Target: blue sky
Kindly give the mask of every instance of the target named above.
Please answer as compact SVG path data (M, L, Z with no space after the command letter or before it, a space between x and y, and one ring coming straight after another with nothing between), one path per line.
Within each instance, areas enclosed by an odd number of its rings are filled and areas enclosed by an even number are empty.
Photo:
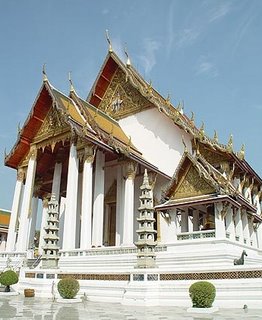
M185 113L195 112L197 126L204 120L206 133L212 136L216 128L221 143L227 143L230 133L234 138L234 149L239 150L243 142L246 146L246 158L258 174L262 175L261 155L262 117L262 35L262 1L258 0L128 0L73 0L25 0L0 0L0 37L1 41L0 58L0 109L1 113L0 134L0 208L11 208L17 172L4 166L4 149L8 152L16 141L18 123L22 125L26 118L41 85L42 77L41 70L45 62L49 80L57 88L65 93L69 92L68 72L71 71L75 87L81 97L86 98L93 80L99 70L107 52L107 44L104 31L108 28L114 49L124 60L123 48L126 44L133 66L164 96L170 94L173 104L184 101Z

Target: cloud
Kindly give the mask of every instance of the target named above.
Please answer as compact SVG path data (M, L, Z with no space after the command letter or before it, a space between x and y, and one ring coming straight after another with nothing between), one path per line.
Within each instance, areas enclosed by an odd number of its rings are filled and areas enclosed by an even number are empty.
M176 46L181 48L186 46L191 45L196 41L200 34L200 30L199 30L196 28L185 28L187 29L183 29L178 35L178 41L176 42Z
M196 68L196 75L205 75L214 78L218 76L218 72L217 68L214 63L210 62L207 58L203 57L201 57L199 62Z
M140 55L139 58L144 68L146 76L147 75L148 75L156 63L156 53L157 51L160 47L160 42L150 38L145 38L143 44L143 54Z
M220 2L218 6L212 7L209 11L208 16L209 14L209 22L213 22L224 17L225 16L230 12L231 12L232 7L230 2Z

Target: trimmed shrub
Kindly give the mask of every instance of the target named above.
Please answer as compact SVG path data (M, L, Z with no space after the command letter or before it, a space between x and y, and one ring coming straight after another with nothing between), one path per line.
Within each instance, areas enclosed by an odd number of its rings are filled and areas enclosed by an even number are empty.
M10 292L10 286L17 283L18 281L18 276L15 271L11 270L4 271L6 272L1 273L0 278L0 283L5 286L6 286L5 291L6 292Z
M209 308L211 307L216 295L216 290L215 286L211 283L207 281L199 281L192 284L189 289L189 294L192 301L193 307L200 308Z
M79 282L75 279L71 278L64 278L59 281L57 286L60 296L65 299L73 299L77 294L80 288L79 286Z

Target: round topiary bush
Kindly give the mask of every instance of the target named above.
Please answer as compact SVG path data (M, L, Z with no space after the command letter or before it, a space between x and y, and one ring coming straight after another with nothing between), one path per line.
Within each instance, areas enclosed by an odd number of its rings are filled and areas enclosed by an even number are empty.
M192 284L189 289L189 294L193 304L193 307L198 308L209 308L211 307L216 295L216 291L215 286L211 283L207 281L199 281Z
M77 294L79 290L79 283L76 279L70 278L64 278L59 281L57 286L59 294L60 294L62 298L67 299L73 299Z
M10 286L17 283L18 281L18 275L12 270L8 270L2 273L1 272L0 279L0 283L5 286L6 286L5 291L6 292L10 292Z

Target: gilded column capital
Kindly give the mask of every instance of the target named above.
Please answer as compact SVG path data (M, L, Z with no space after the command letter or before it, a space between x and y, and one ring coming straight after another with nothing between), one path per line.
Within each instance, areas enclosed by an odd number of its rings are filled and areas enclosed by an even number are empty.
M36 145L31 145L30 148L29 155L29 159L36 160L37 156L37 149Z
M84 158L83 158L85 162L92 163L93 163L95 156L95 151L96 151L94 146L93 145L89 145L85 147L84 152Z
M76 146L77 145L78 137L78 136L74 130L71 132L70 140L71 146L72 144Z
M125 173L126 179L130 180L134 180L136 175L137 167L137 163L136 163L132 161L128 161L126 164L125 169Z
M17 171L17 181L21 181L21 183L24 179L25 177L25 169L23 168L19 168Z

